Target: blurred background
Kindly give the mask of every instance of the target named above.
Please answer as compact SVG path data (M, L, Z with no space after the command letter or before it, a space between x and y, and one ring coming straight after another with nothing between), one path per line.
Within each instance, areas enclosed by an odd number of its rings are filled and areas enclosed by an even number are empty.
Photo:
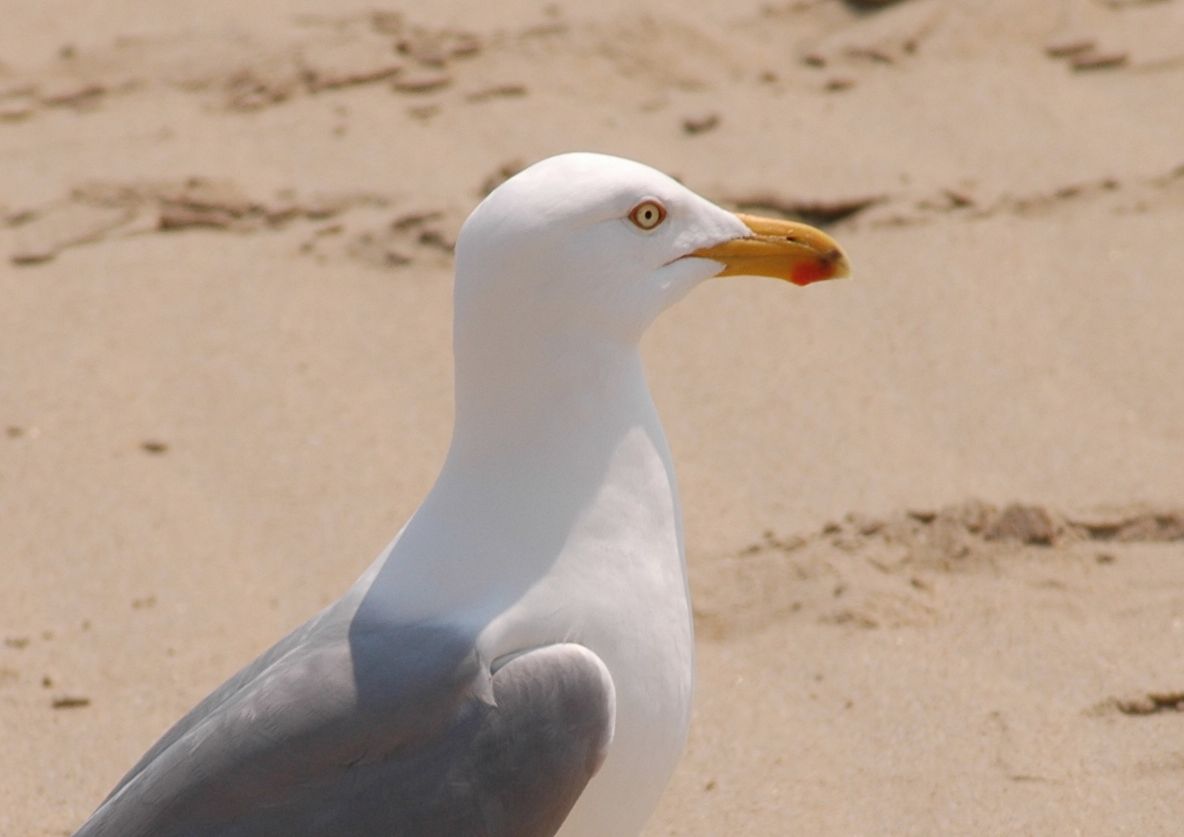
M1179 0L957 0L433 3L0 0L0 834L67 835L166 726L282 633L340 594L396 532L430 485L449 440L451 248L462 220L487 191L528 163L565 150L594 150L640 159L727 207L809 220L846 246L856 278L802 289L747 278L708 284L656 324L643 348L679 470L700 642L698 708L687 756L648 834L1174 834L1184 814L1184 394L1184 3Z

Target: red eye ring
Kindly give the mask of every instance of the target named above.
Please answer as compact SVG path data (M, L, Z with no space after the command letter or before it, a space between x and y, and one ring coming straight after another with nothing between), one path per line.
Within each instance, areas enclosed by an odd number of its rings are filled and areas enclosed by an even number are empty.
M630 221L641 230L648 231L654 229L664 221L667 215L665 207L658 201L650 199L640 203L631 210L628 216Z

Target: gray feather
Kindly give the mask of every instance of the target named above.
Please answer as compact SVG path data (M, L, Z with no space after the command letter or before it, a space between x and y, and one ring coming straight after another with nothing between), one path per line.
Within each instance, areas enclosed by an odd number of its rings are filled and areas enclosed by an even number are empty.
M612 735L615 708L612 681L601 660L583 646L557 643L518 655L494 672L475 652L473 638L448 627L363 621L347 598L298 629L204 700L154 745L75 835L79 837L256 837L279 835L318 837L543 837L554 834L602 761Z

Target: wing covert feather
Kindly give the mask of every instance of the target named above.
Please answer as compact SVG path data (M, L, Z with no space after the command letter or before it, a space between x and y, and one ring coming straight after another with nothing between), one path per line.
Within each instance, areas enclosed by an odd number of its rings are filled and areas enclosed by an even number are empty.
M547 646L518 655L492 674L463 637L441 629L404 628L350 632L349 641L312 643L279 656L156 754L84 824L75 837L255 837L277 834L357 837L548 837L555 833L607 753L615 719L615 691L605 664L587 648L569 643Z

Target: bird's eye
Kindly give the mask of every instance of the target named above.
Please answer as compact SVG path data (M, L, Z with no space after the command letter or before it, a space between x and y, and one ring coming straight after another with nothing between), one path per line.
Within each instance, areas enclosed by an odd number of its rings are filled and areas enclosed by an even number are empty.
M654 200L647 200L640 203L631 210L628 217L631 222L640 229L648 231L653 229L662 223L666 217L666 209L662 204Z

